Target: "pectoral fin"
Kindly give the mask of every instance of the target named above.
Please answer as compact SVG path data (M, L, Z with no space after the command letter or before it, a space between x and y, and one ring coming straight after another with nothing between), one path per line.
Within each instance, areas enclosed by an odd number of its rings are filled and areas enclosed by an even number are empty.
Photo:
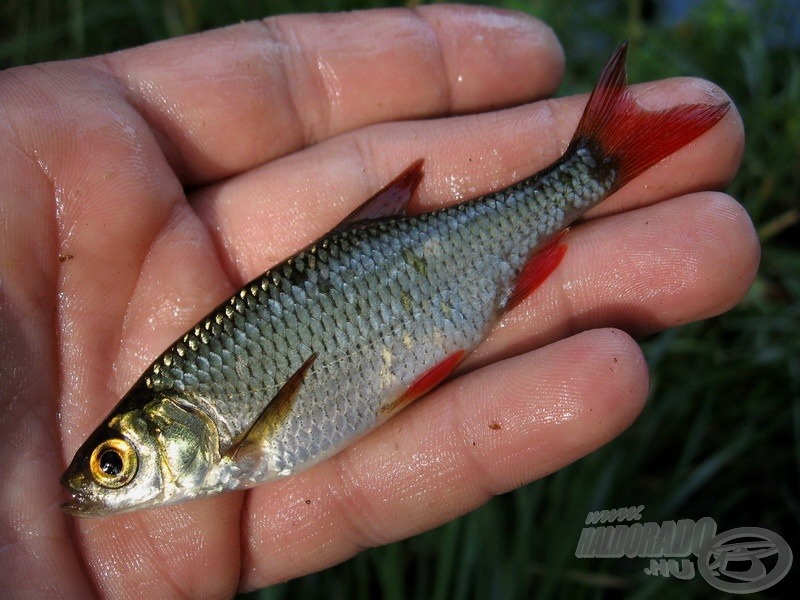
M253 453L260 454L263 442L269 439L280 427L285 422L291 411L293 404L304 378L317 358L317 354L315 351L286 382L253 423L244 433L237 437L233 444L223 454L234 461L245 455Z

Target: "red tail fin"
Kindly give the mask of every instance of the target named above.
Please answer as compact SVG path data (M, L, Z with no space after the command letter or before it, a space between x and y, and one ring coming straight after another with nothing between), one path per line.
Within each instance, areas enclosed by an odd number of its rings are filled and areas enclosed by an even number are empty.
M570 145L587 145L598 150L602 157L607 157L614 165L618 174L613 190L620 188L650 167L707 131L725 115L729 108L729 103L715 105L707 104L691 104L681 105L662 111L648 112L639 107L627 90L625 63L627 44L623 43L616 50L604 68L594 89Z

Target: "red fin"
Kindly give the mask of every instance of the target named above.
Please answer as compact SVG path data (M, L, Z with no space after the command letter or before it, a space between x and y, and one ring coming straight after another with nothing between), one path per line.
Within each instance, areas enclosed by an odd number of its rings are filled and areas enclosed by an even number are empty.
M423 174L422 168L424 160L420 158L408 167L399 175L340 222L335 229L342 230L358 222L405 214L407 206L421 182Z
M408 404L432 390L445 380L454 370L467 353L463 350L459 350L448 356L432 367L424 373L398 398L381 408L381 412L386 413L391 413Z
M650 112L639 107L627 90L625 63L627 44L623 43L616 50L604 68L590 98L570 145L574 147L586 146L598 149L601 159L608 159L618 172L613 191L620 188L650 167L707 131L725 115L731 105L727 102L722 104L684 104L666 110Z
M530 257L520 273L514 288L509 296L503 309L506 313L514 308L537 289L559 265L568 247L561 240L568 230L567 228Z

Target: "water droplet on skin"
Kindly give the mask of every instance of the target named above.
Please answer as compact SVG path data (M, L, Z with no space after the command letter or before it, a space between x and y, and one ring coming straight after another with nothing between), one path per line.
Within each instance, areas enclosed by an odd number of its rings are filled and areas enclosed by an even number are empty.
M454 200L460 201L465 198L464 191L464 179L465 178L450 174L444 178L444 182L445 188L449 195Z
M322 58L320 58L317 63L317 67L323 81L326 90L328 94L328 99L331 104L332 109L338 108L341 102L342 90L342 85L338 75L330 63Z

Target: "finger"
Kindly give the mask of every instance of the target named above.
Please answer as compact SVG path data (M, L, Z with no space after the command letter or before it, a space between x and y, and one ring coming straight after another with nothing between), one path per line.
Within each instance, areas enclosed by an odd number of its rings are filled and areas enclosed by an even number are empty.
M495 495L551 473L609 441L629 425L641 409L647 390L647 371L638 347L623 332L598 329L549 346L533 353L495 364L457 379L423 399L338 456L308 472L250 491L243 526L245 538L242 586L246 589L263 586L335 564L367 547L383 544L424 531L473 509ZM280 554L270 550L278 547L285 548Z
M573 133L588 95L547 101L498 112L440 120L376 125L346 134L193 194L192 203L221 248L228 272L234 280L243 282L316 239L418 157L425 157L425 173L416 210L426 210L468 199L506 186L546 167L561 155ZM734 109L714 128L632 182L592 212L594 216L649 204L690 191L720 187L734 175L741 158L743 135L739 116ZM661 109L688 101L723 102L725 94L701 80L680 79L635 86L633 91L649 109Z
M632 334L641 335L717 315L733 307L749 289L757 271L760 254L758 239L752 223L744 208L730 197L720 193L707 192L694 194L621 214L594 220L574 228L563 240L568 249L561 264L542 286L503 319L501 324L464 364L465 369L529 350L581 331L597 327L619 327Z
M530 16L496 9L458 6L426 6L413 11L401 9L322 15L287 15L177 39L106 56L101 59L126 89L128 98L156 130L167 157L186 183L206 182L229 176L343 131L379 121L414 118L511 105L550 94L558 87L563 65L563 54L551 30Z
M82 547L85 568L100 598L218 598L231 596L237 587L240 564L238 529L242 494L227 494L222 496L175 506L163 507L155 511L144 511L97 519L72 519L77 544Z

